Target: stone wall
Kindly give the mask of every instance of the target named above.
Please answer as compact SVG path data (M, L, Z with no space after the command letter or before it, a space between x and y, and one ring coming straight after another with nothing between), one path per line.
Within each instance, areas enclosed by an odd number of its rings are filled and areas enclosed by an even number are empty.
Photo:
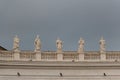
M18 62L14 61L15 62L11 62L7 61L9 62L0 62L0 80L120 80L120 66L119 62L114 63L112 62L101 62L103 63L91 62L82 63L76 62L23 62L25 61L21 62L22 61ZM17 75L18 71L20 74L20 76Z

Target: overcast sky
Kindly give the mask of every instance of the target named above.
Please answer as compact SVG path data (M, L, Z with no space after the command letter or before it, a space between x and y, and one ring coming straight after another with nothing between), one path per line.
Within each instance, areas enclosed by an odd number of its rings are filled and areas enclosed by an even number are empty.
M81 36L85 41L85 50L93 51L98 51L99 49L99 41L101 36L103 36L106 41L106 49L109 51L115 50L120 51L120 0L0 0L0 45L10 50L12 49L14 36L17 35L20 39L20 49L23 50L34 50L34 40L36 37L36 35L40 35L40 37L42 44L42 50L56 50L56 46L55 42L58 36L64 43L63 44L63 49L67 51L68 50L74 51L77 50L79 37L80 38Z

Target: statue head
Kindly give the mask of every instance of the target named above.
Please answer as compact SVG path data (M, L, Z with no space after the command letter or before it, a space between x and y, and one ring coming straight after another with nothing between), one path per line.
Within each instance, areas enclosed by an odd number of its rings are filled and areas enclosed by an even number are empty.
M104 41L103 35L100 40L100 44L105 44L105 39Z
M83 38L80 38L79 42L77 43L81 44L84 44L84 42Z
M37 38L39 38L39 35L37 35Z

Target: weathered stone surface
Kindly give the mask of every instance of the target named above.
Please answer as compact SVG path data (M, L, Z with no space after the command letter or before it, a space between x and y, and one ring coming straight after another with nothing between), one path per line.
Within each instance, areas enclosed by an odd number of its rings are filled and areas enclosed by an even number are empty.
M120 63L118 62L115 63L111 62L43 62L31 62L33 61L25 62L26 61L21 62L15 61L9 62L1 61L0 64L0 80L32 80L64 80L107 80L120 80L120 74L119 76L120 70ZM20 74L20 76L17 76L17 72L21 73ZM60 73L62 73L62 76L60 76ZM106 75L103 74L105 73Z

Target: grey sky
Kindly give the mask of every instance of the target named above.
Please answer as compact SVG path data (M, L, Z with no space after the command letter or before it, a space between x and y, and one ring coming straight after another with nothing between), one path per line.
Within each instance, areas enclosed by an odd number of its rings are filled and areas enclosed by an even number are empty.
M37 34L41 36L40 37L42 42L42 50L56 50L56 47L55 42L58 36L61 40L65 41L64 42L63 47L64 50L77 50L78 42L79 38L82 37L85 41L85 50L99 50L99 45L98 43L101 36L103 36L106 41L106 46L107 50L120 50L120 0L0 0L0 45L10 50L12 49L13 41L14 36L17 34L21 40L20 44L20 48L23 50L33 50L34 48L34 40Z

